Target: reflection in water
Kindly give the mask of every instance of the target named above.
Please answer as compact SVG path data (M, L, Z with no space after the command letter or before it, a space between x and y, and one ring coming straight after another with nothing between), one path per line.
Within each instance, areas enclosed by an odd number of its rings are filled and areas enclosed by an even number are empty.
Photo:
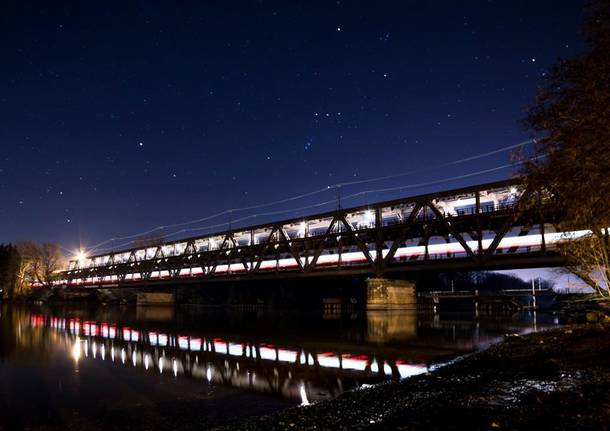
M389 379L398 379L426 372L431 365L485 346L508 333L521 333L547 327L559 323L551 316L517 315L483 319L464 316L419 315L415 313L376 311L372 313L339 315L332 319L316 314L281 314L180 311L163 312L108 308L101 311L76 308L58 310L3 309L0 321L2 336L0 343L0 373L5 363L19 363L22 356L27 355L42 373L63 355L71 360L75 373L86 365L107 364L99 372L119 373L118 367L130 373L130 379L140 380L157 378L186 379L203 385L236 388L244 393L273 394L299 405L334 397L344 391ZM80 387L81 391L96 391L95 387ZM183 390L195 393L197 385Z
M408 351L398 357L375 345L369 354L349 350L351 346L345 345L328 351L310 346L297 347L293 345L285 346L267 342L260 343L220 337L208 337L197 335L179 335L146 328L123 327L114 323L90 321L71 317L47 316L40 314L32 314L30 321L32 329L46 327L64 334L63 342L72 343L72 355L77 363L82 357L92 360L98 359L98 348L104 352L109 349L114 363L114 349L120 349L120 364L135 367L143 367L146 372L151 366L156 366L160 374L170 369L174 376L183 375L193 378L204 378L210 382L262 392L280 394L287 398L297 398L305 402L334 396L346 389L357 386L359 381L374 382L389 378L403 378L427 371L426 361L409 359ZM375 343L411 339L416 335L416 315L390 315L386 321L377 311L368 322L367 340ZM104 361L106 356L103 352L99 359ZM360 350L356 345L352 349Z
M81 342L80 337L77 336L72 349L72 355L76 363L80 360L81 354Z

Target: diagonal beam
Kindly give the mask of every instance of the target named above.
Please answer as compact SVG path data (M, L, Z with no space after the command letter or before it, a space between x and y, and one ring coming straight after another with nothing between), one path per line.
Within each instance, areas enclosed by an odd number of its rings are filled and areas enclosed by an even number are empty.
M309 271L315 266L324 248L324 246L329 237L329 235L337 220L336 216L333 216L333 218L321 240L321 241L316 250L311 261L306 265L306 270Z
M410 225L413 221L423 205L418 201L413 208L407 219L404 223L406 226L400 231L398 235L392 243L392 245L385 258L381 255L379 259L383 258L381 266L383 270L393 258L397 250L400 245L405 239Z
M531 192L530 188L526 188L520 196L518 201L513 208L511 215L507 219L504 224L499 231L496 231L496 234L492 242L489 247L485 251L483 258L484 262L491 258L497 249L498 246L501 241L514 224L519 216L520 216L522 211L521 204L522 202L527 201Z
M164 256L163 251L162 253L162 248L161 246L157 246L153 259L163 258Z
M350 238L354 240L361 251L362 251L370 265L375 268L375 263L371 256L367 246L364 243L357 235L350 224L346 221L345 215L342 215L337 219L342 222L350 236Z
M252 272L256 272L259 270L265 255L268 249L271 242L270 240L277 229L275 226L271 229L271 231L264 245L262 248L260 255L254 268Z
M299 255L296 251L292 245L292 242L288 237L283 228L277 230L281 233L281 235L287 243L287 244L289 251L293 257L296 261L300 269L303 270L303 266Z
M457 240L464 249L468 255L474 259L477 259L477 257L465 240L461 234L453 225L446 220L446 219L431 201L429 201L425 204L430 208L437 218L441 221L443 225Z

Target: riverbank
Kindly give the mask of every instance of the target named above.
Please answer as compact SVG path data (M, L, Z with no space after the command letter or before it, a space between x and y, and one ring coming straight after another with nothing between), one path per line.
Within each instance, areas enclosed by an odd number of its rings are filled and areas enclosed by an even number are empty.
M229 430L285 430L394 429L398 430L431 429L447 430L454 429L528 429L541 428L557 430L590 429L603 430L610 429L610 323L603 313L588 315L592 323L571 325L562 328L521 336L508 336L505 341L433 372L396 383L390 383L346 393L336 399L303 407L293 408L218 429Z

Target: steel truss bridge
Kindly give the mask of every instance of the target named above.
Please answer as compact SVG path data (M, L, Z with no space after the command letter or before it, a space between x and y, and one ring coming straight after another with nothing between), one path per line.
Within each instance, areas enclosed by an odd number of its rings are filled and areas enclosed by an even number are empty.
M242 228L150 246L129 249L72 260L56 284L78 287L110 287L224 280L360 275L382 276L391 273L425 270L518 268L561 265L563 261L557 249L558 243L565 240L567 235L582 235L584 231L567 233L558 231L556 226L561 216L541 204L534 208L524 205L525 198L532 198L532 193L522 187L518 180L508 180L327 212L309 216Z

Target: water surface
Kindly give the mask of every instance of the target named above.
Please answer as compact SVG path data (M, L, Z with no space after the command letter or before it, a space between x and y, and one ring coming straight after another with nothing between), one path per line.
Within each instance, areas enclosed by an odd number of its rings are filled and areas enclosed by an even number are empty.
M8 307L4 306L0 316L0 427L7 429L42 428L46 429L169 428L204 428L249 416L268 413L283 408L336 397L344 391L390 379L399 379L427 371L431 366L484 347L510 333L524 333L557 325L555 316L523 313L498 316L445 315L419 314L414 312L292 313L194 308L78 307Z

